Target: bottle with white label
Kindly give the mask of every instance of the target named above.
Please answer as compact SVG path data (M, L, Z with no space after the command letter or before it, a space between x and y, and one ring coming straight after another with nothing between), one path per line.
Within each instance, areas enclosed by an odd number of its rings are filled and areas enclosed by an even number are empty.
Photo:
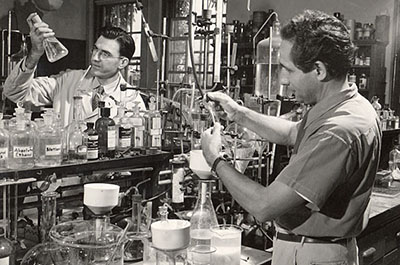
M129 117L122 117L120 120L118 128L118 147L117 149L122 152L126 151L128 149L132 146L132 126L130 122L129 121Z
M8 168L7 167L8 160L9 146L9 132L4 127L4 121L2 120L0 120L0 169Z
M9 240L6 236L7 224L7 220L2 220L0 223L0 264L3 265L14 265L16 262L16 257L15 252L16 254L16 249L12 241Z
M144 118L140 115L139 110L138 102L134 102L133 113L133 115L129 117L130 122L132 126L132 147L137 148L143 148L145 145L145 139L144 141L145 135L145 123Z
M24 112L24 108L19 105L15 110L16 117L14 126L10 126L10 145L9 154L8 169L26 169L34 167L34 132L32 127L29 122L26 118Z
M88 148L87 155L88 160L94 160L98 159L98 155L99 149L98 139L99 137L97 132L94 127L94 123L92 122L87 122L87 128L85 131L87 134L88 139L87 140L87 144Z
M34 151L35 163L36 166L57 166L61 164L63 155L62 154L62 133L59 126L56 126L56 116L52 113L49 112L42 115L44 120L44 125L38 128L37 142L36 142Z
M151 148L156 148L160 150L161 150L162 142L162 135L161 118L161 114L156 109L156 103L151 100L155 98L151 98L149 104L149 109L146 123L148 127L147 126L148 138L148 147Z
M103 157L114 158L116 151L116 128L114 120L110 118L110 108L101 108L100 113L101 111L101 117L95 121L95 128L99 135L99 157Z

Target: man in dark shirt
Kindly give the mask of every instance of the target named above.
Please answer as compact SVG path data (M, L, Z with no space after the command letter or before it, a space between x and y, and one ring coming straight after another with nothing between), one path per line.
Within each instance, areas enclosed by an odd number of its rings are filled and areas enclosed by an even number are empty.
M277 230L274 240L272 265L305 264L358 264L358 255L355 237L367 226L370 197L375 176L378 166L381 143L381 132L377 115L368 100L358 93L356 85L347 82L347 73L351 66L354 50L348 31L343 23L334 17L319 11L307 10L293 18L281 30L282 42L280 48L281 83L294 89L298 101L313 105L301 122L293 122L270 116L266 116L239 105L225 94L218 92L207 94L210 99L220 104L230 119L250 129L269 141L295 147L288 165L268 187L261 186L239 173L227 162L219 158L221 145L220 124L218 123L202 135L203 154L234 198L239 204L260 221L273 220Z

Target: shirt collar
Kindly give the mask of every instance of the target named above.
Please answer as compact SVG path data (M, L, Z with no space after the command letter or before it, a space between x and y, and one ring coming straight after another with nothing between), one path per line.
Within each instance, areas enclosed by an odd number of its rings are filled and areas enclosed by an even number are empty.
M323 115L336 106L344 101L353 97L357 92L357 88L355 84L350 84L352 85L336 94L335 94L323 99L311 108L308 114L308 117L306 122L305 127L307 127L316 120Z

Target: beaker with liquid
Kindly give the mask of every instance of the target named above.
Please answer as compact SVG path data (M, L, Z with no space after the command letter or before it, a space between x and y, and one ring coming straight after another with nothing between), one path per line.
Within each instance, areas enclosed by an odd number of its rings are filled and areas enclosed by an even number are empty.
M211 228L211 246L217 249L212 255L213 264L224 265L240 265L241 255L241 236L243 229L240 227L235 225L225 224L226 225L221 225Z
M67 247L68 249L67 264L80 265L124 265L123 254L123 244L120 244L120 237L123 236L123 230L117 226L109 224L101 229L97 229L96 220L90 221L77 220L62 223L55 226L50 230L50 236L54 242L63 247Z
M68 55L68 50L57 38L53 37L48 37L50 38L45 38L43 41L43 45L48 61L52 63ZM31 19L32 23L38 23L42 22L42 21L38 14L34 13L36 14Z

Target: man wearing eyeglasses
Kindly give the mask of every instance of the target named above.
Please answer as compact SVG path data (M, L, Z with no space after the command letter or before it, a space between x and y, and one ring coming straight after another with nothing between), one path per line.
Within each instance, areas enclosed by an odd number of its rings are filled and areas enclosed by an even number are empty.
M106 106L111 108L111 117L117 116L117 106L123 105L130 109L134 101L139 103L139 109L145 109L145 105L138 91L130 90L121 91L121 86L127 86L126 82L120 73L128 64L135 51L135 43L131 36L122 29L115 27L102 28L98 38L92 49L90 65L86 70L70 70L48 77L34 77L34 72L40 58L44 54L43 40L55 35L52 29L45 22L32 23L31 17L35 14L31 14L27 19L30 29L32 48L27 56L16 66L8 77L4 85L4 93L6 97L15 102L21 101L30 103L36 106L45 106L52 105L55 110L61 114L62 125L67 126L72 120L73 98L76 94L82 96L84 113L87 121L95 121L98 117L98 101L104 101Z

